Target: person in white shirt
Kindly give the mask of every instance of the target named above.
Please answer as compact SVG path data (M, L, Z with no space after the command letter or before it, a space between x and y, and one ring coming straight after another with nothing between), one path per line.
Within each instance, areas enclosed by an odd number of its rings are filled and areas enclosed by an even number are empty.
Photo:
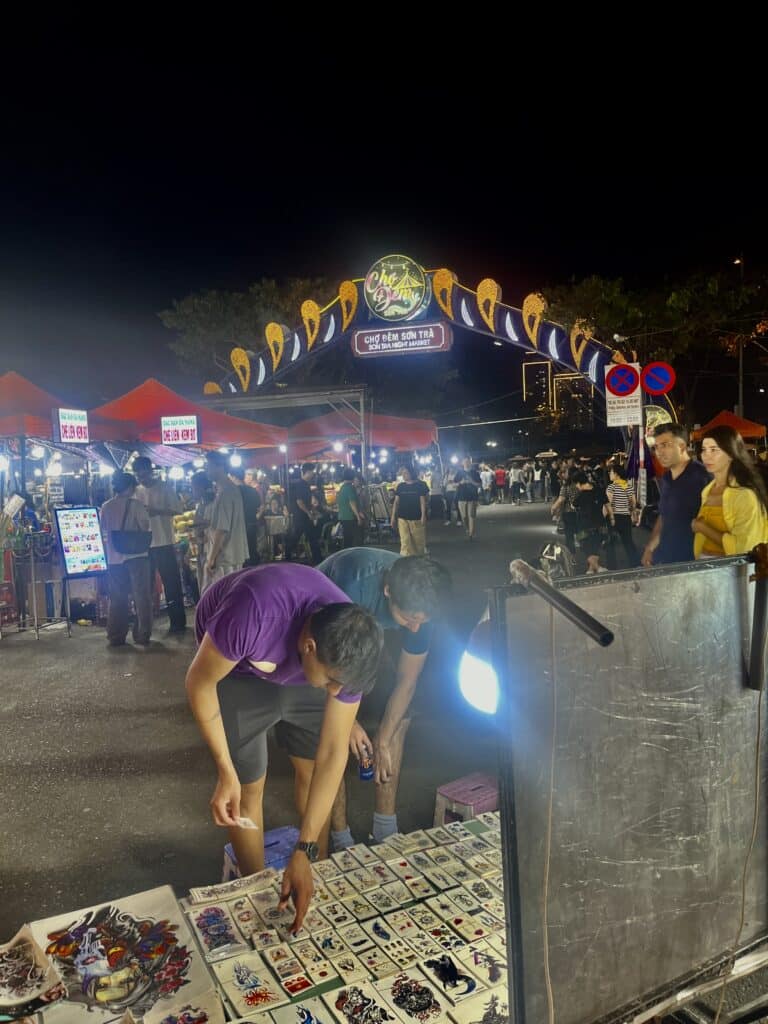
M162 580L169 620L168 634L184 633L186 626L186 617L180 573L174 544L173 517L183 510L174 486L156 477L150 458L140 457L134 460L133 468L140 485L136 489L136 498L144 504L149 515L152 533L152 544L150 550L150 574L153 581L158 571Z
M487 465L484 465L480 472L482 487L485 503L488 506L491 502L491 492L494 479L494 474Z
M242 568L249 557L249 551L243 501L240 490L229 478L229 462L227 456L219 452L210 452L207 457L208 474L216 488L216 495L211 512L208 547L204 573L203 590L207 589L213 582Z
M150 531L150 520L144 505L134 498L137 482L134 475L117 470L112 477L113 497L104 503L99 514L108 563L109 606L107 620L107 638L110 646L123 646L126 642L129 624L129 598L133 597L135 616L133 631L134 642L141 646L149 646L152 624L152 612L149 553L123 554L114 547L113 531Z

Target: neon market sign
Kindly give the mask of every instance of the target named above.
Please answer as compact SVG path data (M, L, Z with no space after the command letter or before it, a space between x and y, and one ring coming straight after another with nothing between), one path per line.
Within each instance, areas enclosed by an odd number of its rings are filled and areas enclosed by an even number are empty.
M405 320L415 316L424 306L428 296L428 285L426 273L414 260L402 255L391 255L378 260L370 269L365 277L363 289L365 302L371 312L376 318L390 322Z

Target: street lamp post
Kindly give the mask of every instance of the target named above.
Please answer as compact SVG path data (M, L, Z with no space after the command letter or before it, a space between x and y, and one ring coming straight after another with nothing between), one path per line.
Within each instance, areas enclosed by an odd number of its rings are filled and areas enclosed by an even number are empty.
M736 415L740 417L744 417L743 385L744 335L739 335L738 368L738 400L736 410ZM734 265L738 265L740 274L740 283L743 290L744 278L744 258L742 253L738 258L734 259Z

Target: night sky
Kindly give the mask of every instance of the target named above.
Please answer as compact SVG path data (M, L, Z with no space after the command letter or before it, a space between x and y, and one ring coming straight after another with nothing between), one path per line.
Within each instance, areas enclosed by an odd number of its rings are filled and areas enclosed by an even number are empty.
M200 382L184 378L165 346L170 336L155 315L175 299L201 288L239 289L260 276L326 276L333 281L363 274L375 259L391 251L408 253L428 267L449 266L469 285L489 275L501 283L505 300L517 305L531 288L594 272L643 282L697 267L723 268L741 251L752 264L763 261L767 222L763 167L743 158L745 133L754 130L749 109L728 110L729 95L686 85L678 93L597 81L593 86L572 84L549 100L502 67L490 70L479 60L457 64L427 56L423 74L395 73L390 56L370 46L342 59L332 30L317 48L290 38L290 59L275 40L241 34L236 23L208 36L204 25L193 46L165 27L150 44L146 32L118 31L91 43L92 25L67 19L30 35L5 70L0 167L0 370L16 369L52 391L93 406L153 375L194 393ZM488 394L509 390L494 364ZM380 81L373 72L377 66L391 69Z

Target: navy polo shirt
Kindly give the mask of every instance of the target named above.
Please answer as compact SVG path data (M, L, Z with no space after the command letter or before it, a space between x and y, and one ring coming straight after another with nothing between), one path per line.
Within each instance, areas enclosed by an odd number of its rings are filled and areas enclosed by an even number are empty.
M693 547L694 536L690 523L697 517L701 504L702 490L713 478L700 462L691 460L681 474L674 480L669 470L658 480L660 491L659 514L663 519L659 546L654 553L654 564L664 564L694 560Z

